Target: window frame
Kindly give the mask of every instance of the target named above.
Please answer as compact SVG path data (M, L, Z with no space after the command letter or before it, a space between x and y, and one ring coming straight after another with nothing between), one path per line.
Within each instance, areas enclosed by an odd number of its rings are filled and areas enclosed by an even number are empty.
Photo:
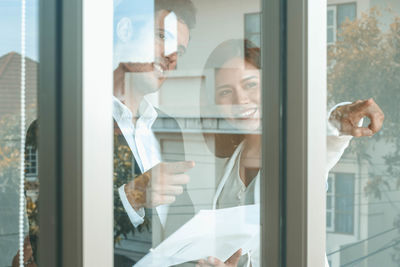
M39 224L42 230L40 248L44 253L40 254L40 264L44 266L112 266L113 252L112 185L112 146L111 100L112 92L112 2L107 1L101 2L82 0L49 0L40 2L40 65L39 116L42 122L39 128L39 156L43 164L39 163L41 216ZM261 0L262 8L261 38L263 51L263 125L268 125L269 131L263 131L263 162L261 185L261 229L262 255L266 258L262 266L320 267L324 265L325 245L325 213L326 203L325 180L320 178L325 175L324 164L320 164L320 155L326 154L325 125L326 99L326 0ZM96 54L103 53L104 64L98 64ZM102 213L96 212L95 205L102 207ZM97 191L90 190L95 182ZM93 28L102 29L94 32Z
M84 0L47 0L39 2L39 50L40 54L38 102L39 108L39 163L40 191L39 204L40 209L39 228L47 230L39 232L39 252L38 265L43 266L112 266L113 258L113 244L112 146L112 110L111 106L112 86L112 1L99 2ZM98 53L102 53L102 64L98 64ZM101 31L92 30L101 28Z
M287 81L286 134L286 186L285 190L286 200L286 266L315 267L325 266L326 214L326 180L321 178L326 176L325 162L321 162L321 155L326 155L326 98L327 94L326 85L327 21L327 2L318 0L287 0L286 18L287 22L287 49L290 53L287 58Z

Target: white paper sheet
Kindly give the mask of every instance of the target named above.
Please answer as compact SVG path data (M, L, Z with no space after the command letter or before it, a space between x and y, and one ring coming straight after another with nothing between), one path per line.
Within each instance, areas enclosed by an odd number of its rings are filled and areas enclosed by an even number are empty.
M224 209L210 210L202 210L183 226L170 236L138 262L134 267L147 267L151 266L164 267L197 260L210 256L214 256L223 261L226 260L239 249L242 248L242 254L246 253L250 250L259 247L260 222L260 204L255 204Z

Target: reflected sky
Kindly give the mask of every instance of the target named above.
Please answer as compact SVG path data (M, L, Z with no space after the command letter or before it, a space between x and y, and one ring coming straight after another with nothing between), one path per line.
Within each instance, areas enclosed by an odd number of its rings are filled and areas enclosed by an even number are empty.
M119 62L149 62L154 58L154 1L150 0L114 0L114 34L113 38L114 50L113 60L115 69ZM142 45L145 43L153 46L152 47ZM153 53L149 53L150 50Z
M11 0L1 0L0 3L0 57L12 51L20 53L21 49L21 1ZM26 56L36 61L38 60L38 0L30 0L26 2L26 52Z

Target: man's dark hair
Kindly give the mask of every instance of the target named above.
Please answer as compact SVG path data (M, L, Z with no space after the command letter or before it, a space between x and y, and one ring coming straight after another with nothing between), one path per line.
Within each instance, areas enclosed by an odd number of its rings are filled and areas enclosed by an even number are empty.
M172 12L174 12L178 19L182 21L187 25L189 29L193 29L195 27L196 21L196 9L194 5L191 0L155 0L155 11L166 10Z

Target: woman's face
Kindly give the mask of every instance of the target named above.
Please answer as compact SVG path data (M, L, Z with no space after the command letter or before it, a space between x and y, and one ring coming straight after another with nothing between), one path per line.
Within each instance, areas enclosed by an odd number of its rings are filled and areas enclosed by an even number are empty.
M250 131L254 131L260 128L260 116L261 112L260 108L260 70L253 65L245 61L241 58L237 57L226 62L216 73L216 88L215 101L218 106L222 116L236 128L240 130Z

